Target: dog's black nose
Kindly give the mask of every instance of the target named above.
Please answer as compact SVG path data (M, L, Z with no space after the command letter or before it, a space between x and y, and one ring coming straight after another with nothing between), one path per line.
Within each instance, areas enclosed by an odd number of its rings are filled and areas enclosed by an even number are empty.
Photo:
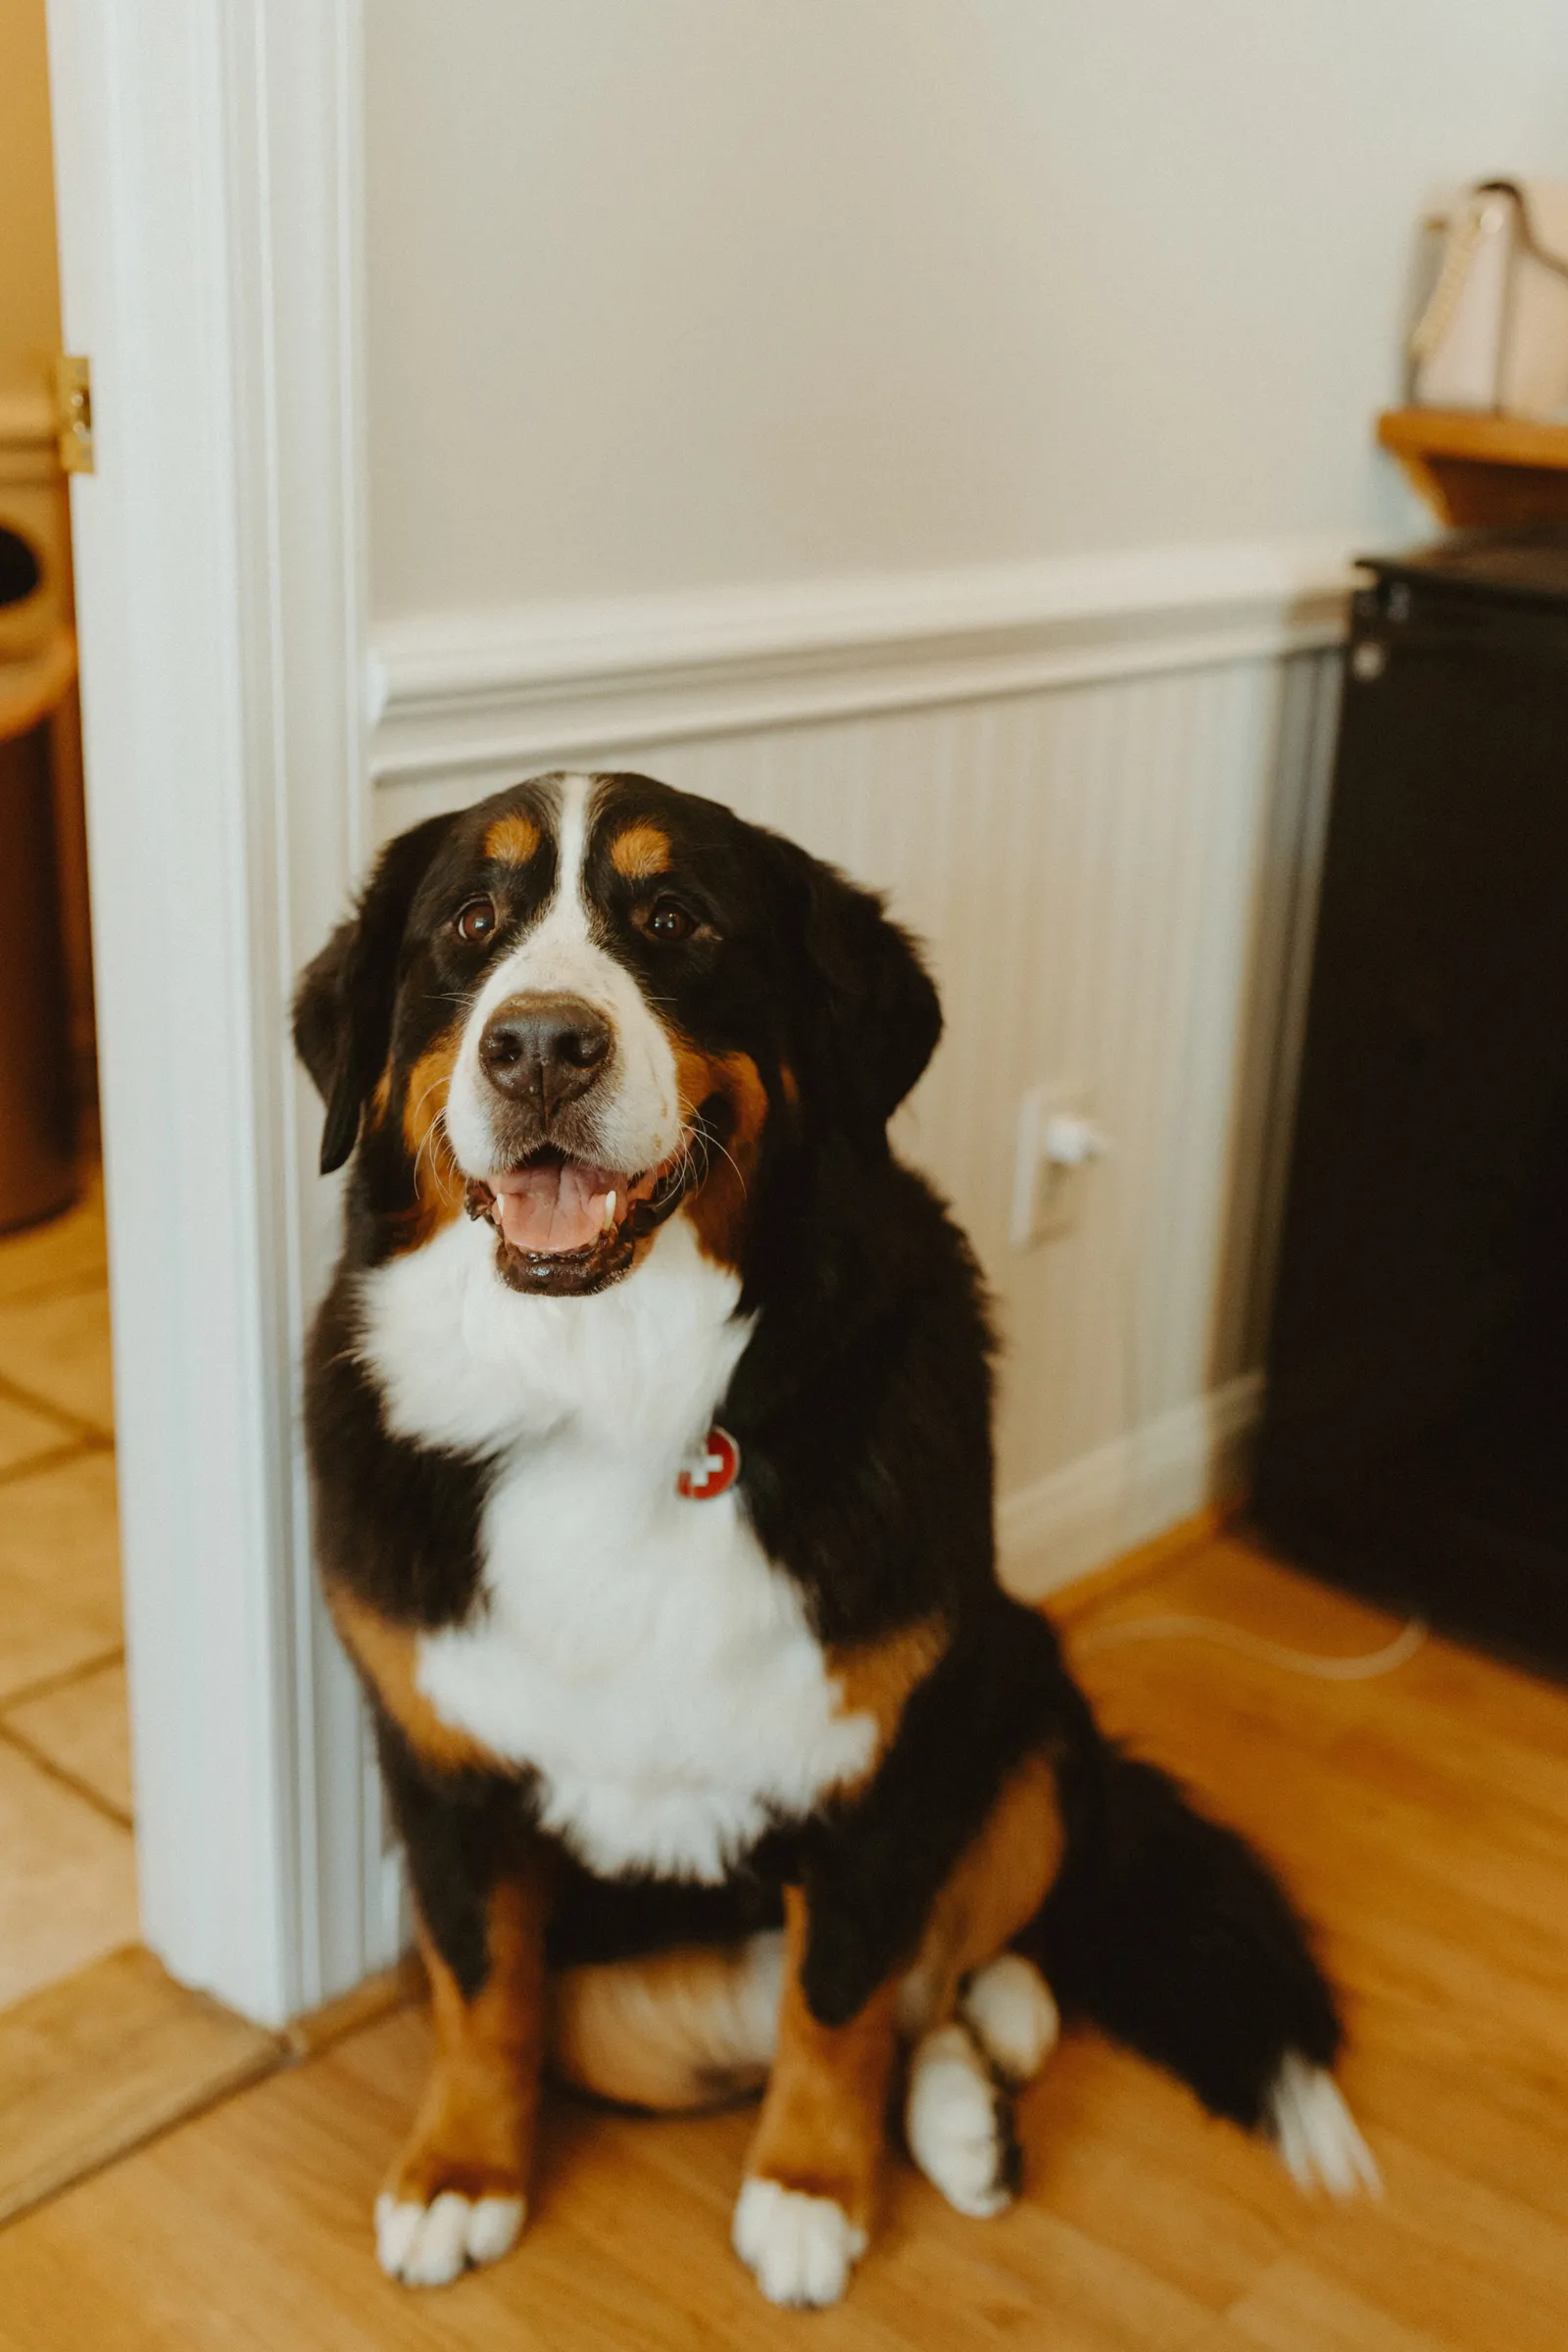
M610 1056L614 1039L609 1022L586 1002L566 994L533 994L510 998L492 1012L479 1039L479 1058L489 1080L504 1096L536 1108L546 1125L560 1107L583 1095L596 1082Z

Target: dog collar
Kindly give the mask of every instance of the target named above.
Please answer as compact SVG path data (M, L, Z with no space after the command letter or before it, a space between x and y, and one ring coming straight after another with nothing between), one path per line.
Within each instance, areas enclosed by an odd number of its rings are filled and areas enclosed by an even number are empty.
M679 1471L676 1480L676 1491L682 1497L699 1500L712 1499L726 1492L734 1485L739 1474L741 1458L738 1443L724 1430L715 1426L709 1431L696 1457Z

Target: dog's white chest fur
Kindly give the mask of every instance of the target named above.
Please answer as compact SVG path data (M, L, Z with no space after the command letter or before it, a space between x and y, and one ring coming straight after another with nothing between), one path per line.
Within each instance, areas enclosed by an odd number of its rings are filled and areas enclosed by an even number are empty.
M733 1491L705 1501L680 1497L675 1478L710 1427L750 1330L735 1314L737 1280L703 1257L685 1220L675 1218L629 1280L588 1299L531 1298L513 1293L495 1272L492 1236L463 1221L365 1280L365 1355L382 1387L390 1428L420 1443L503 1455L483 1519L481 1596L465 1624L420 1638L417 1681L439 1716L540 1777L542 1819L592 1868L714 1880L779 1817L800 1817L833 1785L864 1770L876 1734L868 1715L846 1715L795 1586L764 1557Z

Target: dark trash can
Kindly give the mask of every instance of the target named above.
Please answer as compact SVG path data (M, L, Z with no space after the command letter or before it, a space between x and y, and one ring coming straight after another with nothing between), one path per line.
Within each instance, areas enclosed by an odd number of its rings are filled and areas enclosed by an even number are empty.
M67 969L62 931L50 737L51 718L70 690L74 674L74 647L70 630L59 630L39 652L24 660L0 661L0 1232L38 1221L69 1207L77 1190Z
M1253 1503L1261 1530L1291 1558L1362 1592L1568 1675L1568 533L1464 534L1412 556L1377 559L1354 605Z

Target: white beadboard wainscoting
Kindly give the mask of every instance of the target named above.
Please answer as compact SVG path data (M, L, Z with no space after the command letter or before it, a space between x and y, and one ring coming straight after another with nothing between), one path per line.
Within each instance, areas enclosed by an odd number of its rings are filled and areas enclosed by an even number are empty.
M1338 692L1347 577L1343 549L1193 549L923 580L401 623L373 632L370 760L379 835L549 765L638 767L778 827L888 894L894 911L928 942L948 1012L943 1047L900 1124L903 1150L936 1177L974 1238L993 1290L1003 1343L999 1527L1009 1581L1039 1595L1237 1484L1257 1411L1263 1305L1282 1173ZM1018 1098L1042 1079L1080 1088L1110 1147L1081 1180L1082 1207L1072 1230L1020 1254L1007 1242Z

